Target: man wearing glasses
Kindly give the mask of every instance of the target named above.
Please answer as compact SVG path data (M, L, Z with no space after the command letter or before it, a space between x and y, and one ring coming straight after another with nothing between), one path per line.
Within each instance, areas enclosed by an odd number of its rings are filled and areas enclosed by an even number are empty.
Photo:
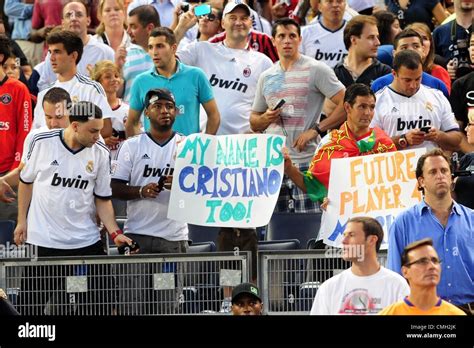
M407 245L421 239L432 238L434 248L443 261L442 268L443 278L439 281L437 292L441 298L459 307L469 314L474 314L474 285L472 278L474 271L474 215L472 210L454 201L451 195L453 181L448 157L439 149L434 149L419 157L416 169L416 176L418 183L418 189L423 193L424 197L422 201L398 215L390 227L389 233L388 266L391 270L401 273L403 264L402 252Z
M466 315L462 310L442 299L438 296L436 288L440 281L441 275L441 262L430 238L426 238L419 241L412 243L405 247L401 258L402 262L402 273L409 283L410 287L410 294L402 300L387 307L378 314L383 315Z

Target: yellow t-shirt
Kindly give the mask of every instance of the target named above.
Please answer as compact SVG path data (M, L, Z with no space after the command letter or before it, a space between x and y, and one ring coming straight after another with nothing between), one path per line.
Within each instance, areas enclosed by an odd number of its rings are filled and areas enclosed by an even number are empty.
M377 314L382 315L467 315L462 310L451 304L441 299L439 299L438 303L434 307L427 311L416 308L406 297L404 300L395 303L385 308Z

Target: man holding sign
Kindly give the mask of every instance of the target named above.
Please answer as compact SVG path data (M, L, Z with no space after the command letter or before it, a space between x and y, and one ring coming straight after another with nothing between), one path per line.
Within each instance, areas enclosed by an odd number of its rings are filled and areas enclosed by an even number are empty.
M344 98L344 108L347 114L347 120L338 130L334 130L323 138L307 172L303 174L297 167L292 164L289 154L285 154L285 174L314 201L322 201L327 195L327 190L329 183L329 176L331 165L331 160L338 158L353 157L395 151L396 148L391 139L379 128L369 128L370 123L374 115L375 97L369 87L363 84L358 83L350 86L346 91Z
M124 233L139 244L139 253L185 253L188 248L188 228L186 223L173 220L167 218L170 195L170 188L174 168L177 145L184 137L174 132L172 128L177 112L175 97L166 89L152 89L146 94L145 103L146 107L145 114L150 120L150 131L128 139L120 146L112 166L112 187L113 197L128 201L127 210L127 220L124 226ZM136 315L143 314L148 314L149 302L156 302L153 298L158 293L146 291L138 285L140 275L150 274L145 265L137 265L132 268L133 276L125 277L121 294L124 307L119 309L123 313ZM161 311L175 310L178 304L172 300L168 299L171 309L165 308ZM137 308L126 304L131 303L140 303ZM181 290L179 283L176 289L178 296ZM174 298L174 294L167 293L163 295ZM180 276L177 281L182 281Z
M127 209L127 220L124 226L124 231L140 244L140 253L167 253L186 252L187 247L188 233L187 224L167 219L168 206L170 191L162 190L171 183L174 167L174 161L177 145L184 137L176 133L172 129L176 114L176 106L174 96L166 89L151 89L146 96L146 106L145 115L149 118L151 127L150 132L144 133L125 141L119 149L112 167L112 191L115 198L129 201ZM167 178L164 182L162 178Z

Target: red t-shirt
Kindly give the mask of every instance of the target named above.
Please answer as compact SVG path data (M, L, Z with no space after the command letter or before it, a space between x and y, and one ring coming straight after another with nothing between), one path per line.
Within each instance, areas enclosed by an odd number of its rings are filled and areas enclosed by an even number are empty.
M432 69L430 74L434 77L438 78L439 79L444 82L448 90L449 95L451 92L451 79L446 69L439 65L433 64Z
M0 83L0 173L7 172L16 168L20 164L24 141L30 129L32 121L32 109L30 93L25 85L19 81L6 77Z
M279 59L278 53L276 49L271 40L270 36L264 33L254 30L250 30L249 35L249 48L264 54L270 58L274 62L278 61ZM226 37L226 33L225 31L216 35L208 41L212 43L220 42L224 41Z

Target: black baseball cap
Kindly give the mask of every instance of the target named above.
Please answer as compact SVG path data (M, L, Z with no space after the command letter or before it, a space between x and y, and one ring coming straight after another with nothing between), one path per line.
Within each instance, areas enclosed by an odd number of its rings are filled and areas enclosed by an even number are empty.
M174 96L168 89L163 88L160 88L156 89L152 89L148 91L146 95L145 102L146 107L147 107L153 104L159 100L166 100L171 102L174 104L176 104Z
M232 303L234 303L237 299L239 297L244 294L252 296L259 300L261 302L263 301L262 300L260 296L260 291L258 287L251 283L242 283L233 289L232 296Z

